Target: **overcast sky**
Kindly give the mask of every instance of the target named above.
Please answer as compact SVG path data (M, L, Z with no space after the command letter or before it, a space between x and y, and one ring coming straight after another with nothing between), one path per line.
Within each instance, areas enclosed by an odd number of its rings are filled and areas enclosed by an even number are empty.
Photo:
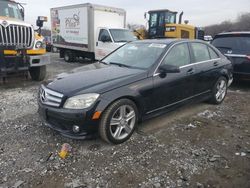
M50 8L69 5L76 4L87 3L93 3L103 5L116 7L125 9L127 13L127 23L140 24L144 25L147 23L144 19L144 12L155 9L168 9L180 12L184 11L183 20L189 20L189 23L198 26L204 26L219 23L223 21L228 20L234 21L239 14L247 12L250 12L250 0L90 0L86 1L82 0L16 0L28 4L25 5L26 15L26 21L27 21L35 25L35 21L38 15L45 16L49 16ZM48 28L51 26L47 23L46 26Z

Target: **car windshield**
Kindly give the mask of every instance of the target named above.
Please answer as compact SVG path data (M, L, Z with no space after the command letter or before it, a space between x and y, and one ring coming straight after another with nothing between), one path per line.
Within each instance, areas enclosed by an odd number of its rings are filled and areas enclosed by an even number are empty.
M0 1L0 16L10 17L13 18L23 20L23 18L21 14L20 10L18 6L18 4L12 2L6 1Z
M212 44L224 53L242 54L249 54L250 52L250 35L246 36L225 36L214 39L214 40L212 43Z
M126 42L135 41L136 39L136 38L132 33L131 31L123 29L110 29L110 32L115 42Z
M153 65L163 52L167 45L166 44L154 43L128 43L111 54L102 60L103 63L110 64L118 65L126 67L138 68L143 69L147 69Z

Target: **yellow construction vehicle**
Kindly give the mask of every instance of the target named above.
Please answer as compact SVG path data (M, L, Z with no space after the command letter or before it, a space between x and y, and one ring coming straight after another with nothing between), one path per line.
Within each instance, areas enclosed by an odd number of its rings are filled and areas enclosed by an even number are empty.
M36 31L31 24L24 22L24 7L19 3L14 1L6 0L0 0L0 78L4 79L8 76L14 73L23 73L28 76L28 71L32 79L37 81L44 80L46 73L46 64L50 63L50 59L48 55L44 54L46 53L45 47L46 49L44 38L41 34L41 27L43 27L43 23L48 19L45 17L39 16L37 22L38 29Z
M204 35L204 30L201 28L189 25L188 26L188 21L185 21L185 24L182 24L182 20L183 12L180 12L178 24L177 21L177 16L178 12L167 10L169 9L163 9L161 10L152 10L148 12L149 16L148 25L148 30L142 29L135 30L135 34L139 39L152 38L176 38L197 39L202 39L203 41ZM146 17L146 12L145 14L145 19Z

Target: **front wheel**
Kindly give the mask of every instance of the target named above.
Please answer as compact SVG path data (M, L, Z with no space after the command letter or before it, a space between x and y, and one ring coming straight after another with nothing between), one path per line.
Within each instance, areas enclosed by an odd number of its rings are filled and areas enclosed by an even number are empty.
M46 73L46 66L44 65L45 66L31 67L30 66L29 72L32 79L32 80L37 81L41 81L45 79Z
M214 104L218 104L222 103L225 98L225 97L227 93L227 84L228 82L226 78L224 77L220 77L217 81L213 88L212 92L212 96L210 100L211 103Z
M120 144L126 141L130 138L134 131L136 127L138 119L138 111L136 106L134 102L128 99L120 99L112 104L104 111L99 127L99 133L102 139L109 143L118 144Z

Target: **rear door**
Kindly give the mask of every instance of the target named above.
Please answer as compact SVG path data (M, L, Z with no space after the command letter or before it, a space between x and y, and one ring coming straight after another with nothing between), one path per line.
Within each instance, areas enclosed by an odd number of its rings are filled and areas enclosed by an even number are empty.
M194 84L195 74L195 65L190 64L191 60L188 44L186 43L177 44L170 50L164 59L161 64L166 64L178 66L180 69L180 73L168 73L163 79L157 71L154 76L153 80L154 86L154 101L152 102L155 108L156 109L160 109L172 106L192 96L194 91L194 87L195 83Z
M197 95L205 93L211 90L212 87L216 80L218 79L220 66L220 59L218 54L210 47L206 44L198 42L192 42L191 44L190 42L190 47L192 54L192 61L196 66L196 83L194 90L195 95Z

